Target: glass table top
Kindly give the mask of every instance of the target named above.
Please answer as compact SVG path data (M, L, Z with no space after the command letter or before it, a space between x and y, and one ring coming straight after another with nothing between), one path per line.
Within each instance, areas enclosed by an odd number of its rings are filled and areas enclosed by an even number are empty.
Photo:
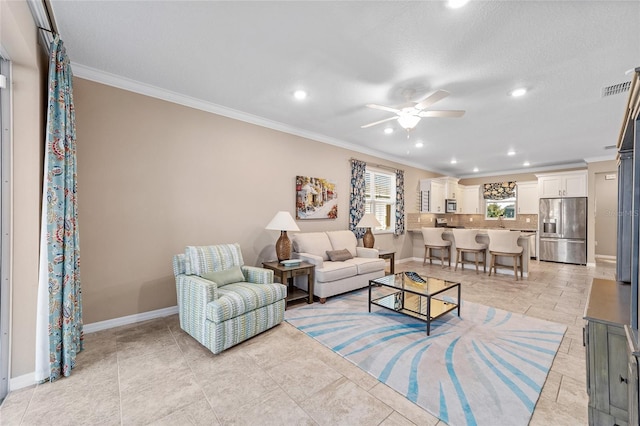
M459 285L459 283L431 277L420 276L414 272L403 272L392 275L388 275L371 281L371 283L408 291L427 296L436 294L448 289Z

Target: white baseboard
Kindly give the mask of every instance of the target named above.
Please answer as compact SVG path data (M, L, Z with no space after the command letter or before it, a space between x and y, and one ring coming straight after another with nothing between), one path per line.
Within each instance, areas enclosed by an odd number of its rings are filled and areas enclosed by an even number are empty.
M13 378L10 378L9 383L9 392L28 387L36 384L35 377L35 372L31 372L24 375Z
M83 325L83 333L91 333L116 327L135 323L171 315L178 313L178 306L171 306L173 307L164 308L156 310L98 322ZM31 372L24 375L9 379L9 391L12 391L31 386L36 384L35 377L35 372Z
M91 333L124 325L126 325L171 315L178 313L178 306L174 306L160 309L113 319L83 325L83 333Z

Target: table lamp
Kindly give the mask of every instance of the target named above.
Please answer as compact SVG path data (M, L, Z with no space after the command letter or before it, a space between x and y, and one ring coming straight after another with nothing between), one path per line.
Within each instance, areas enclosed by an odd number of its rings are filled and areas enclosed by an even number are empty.
M280 230L281 234L275 245L278 261L286 260L290 259L291 251L291 243L287 235L287 231L301 231L288 211L279 211L264 229L271 230Z
M371 231L371 228L380 227L381 225L374 215L370 213L366 213L361 219L356 226L358 228L367 228L367 229L363 237L363 246L366 248L374 248L375 237Z

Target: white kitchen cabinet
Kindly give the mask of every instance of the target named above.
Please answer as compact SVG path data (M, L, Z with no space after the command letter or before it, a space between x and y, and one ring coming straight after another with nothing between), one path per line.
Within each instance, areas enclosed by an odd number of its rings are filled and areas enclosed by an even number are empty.
M446 177L442 178L437 179L444 183L444 191L445 199L458 199L462 197L460 197L458 181L459 179L451 177Z
M570 172L552 174L536 175L538 178L538 192L540 198L555 197L587 197L587 171L586 171Z
M480 214L484 212L481 210L480 195L480 185L469 185L463 187L461 193L462 209L461 213L466 214Z
M517 197L517 214L539 214L538 182L534 181L528 182L518 182L516 191Z
M420 181L421 201L421 213L445 213L445 184L441 181L437 179L424 179Z

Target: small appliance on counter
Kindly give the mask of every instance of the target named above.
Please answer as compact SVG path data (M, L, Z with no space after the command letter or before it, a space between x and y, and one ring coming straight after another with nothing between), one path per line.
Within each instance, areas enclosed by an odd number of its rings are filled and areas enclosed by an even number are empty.
M448 222L446 218L436 218L436 222L435 227L454 228L464 228L464 226L456 225L449 225Z

